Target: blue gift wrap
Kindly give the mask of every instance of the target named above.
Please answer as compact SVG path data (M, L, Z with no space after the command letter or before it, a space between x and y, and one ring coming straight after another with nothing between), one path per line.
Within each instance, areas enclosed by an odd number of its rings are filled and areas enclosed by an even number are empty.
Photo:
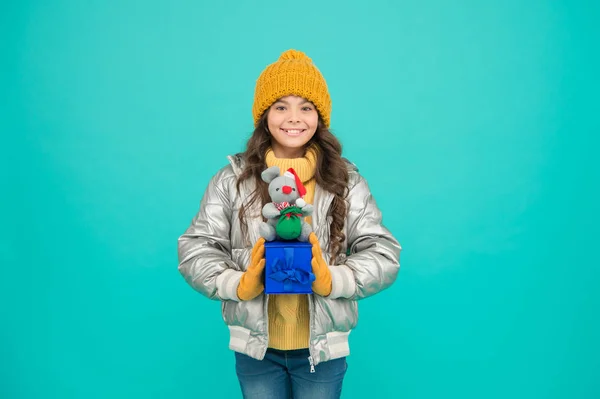
M312 269L311 263L312 257L312 244L295 240L293 241L273 241L265 243L265 294L308 294L312 293L312 283L315 279Z

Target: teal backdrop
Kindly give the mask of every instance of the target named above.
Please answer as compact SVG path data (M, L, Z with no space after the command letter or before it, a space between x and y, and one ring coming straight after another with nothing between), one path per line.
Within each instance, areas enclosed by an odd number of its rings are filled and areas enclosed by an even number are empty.
M332 129L344 145L344 155L356 163L370 184L388 226L403 245L400 274L392 288L360 303L360 322L353 334L343 398L600 398L600 260L598 255L599 113L598 1L387 1L222 2L124 1L12 1L0 5L0 102L1 165L0 396L4 398L240 398L240 394L219 303L207 300L188 286L177 270L177 239L190 224L210 177L227 162L226 155L242 150L251 131L254 82L263 68L290 47L307 52L326 77L333 101Z

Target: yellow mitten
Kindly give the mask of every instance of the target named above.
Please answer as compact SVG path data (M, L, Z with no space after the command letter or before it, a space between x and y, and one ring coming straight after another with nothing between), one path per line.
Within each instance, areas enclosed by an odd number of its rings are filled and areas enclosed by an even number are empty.
M323 257L319 242L314 231L309 236L309 241L312 245L312 262L311 260L313 275L314 273L316 279L312 284L312 288L313 292L324 297L330 295L332 288L332 280L329 268Z
M262 275L265 267L265 261L264 257L265 249L264 247L265 239L261 237L255 244L252 250L250 264L247 269L242 275L237 290L237 294L240 300L244 301L253 299L263 292L264 288L263 277Z

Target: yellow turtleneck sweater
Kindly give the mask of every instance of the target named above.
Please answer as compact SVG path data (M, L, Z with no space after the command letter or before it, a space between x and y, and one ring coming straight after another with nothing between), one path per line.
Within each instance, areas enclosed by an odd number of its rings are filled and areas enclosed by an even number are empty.
M271 294L269 298L268 314L269 326L269 347L282 350L302 349L309 347L309 320L308 299L306 294L285 294L279 295ZM304 198L307 203L313 204L316 181L314 177L316 167L316 150L310 146L303 157L297 158L277 158L270 148L265 155L267 167L278 165L282 172L292 167L305 186L306 192ZM311 224L311 218L306 216L305 221Z

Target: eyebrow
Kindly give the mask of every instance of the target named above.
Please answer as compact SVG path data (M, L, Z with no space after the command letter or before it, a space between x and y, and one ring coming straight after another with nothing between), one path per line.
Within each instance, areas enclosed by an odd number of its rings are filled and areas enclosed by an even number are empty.
M284 100L279 100L275 102L278 103L283 103L287 105L290 105L290 103ZM304 104L308 103L312 104L309 100L305 99L304 100L300 105L304 105Z

